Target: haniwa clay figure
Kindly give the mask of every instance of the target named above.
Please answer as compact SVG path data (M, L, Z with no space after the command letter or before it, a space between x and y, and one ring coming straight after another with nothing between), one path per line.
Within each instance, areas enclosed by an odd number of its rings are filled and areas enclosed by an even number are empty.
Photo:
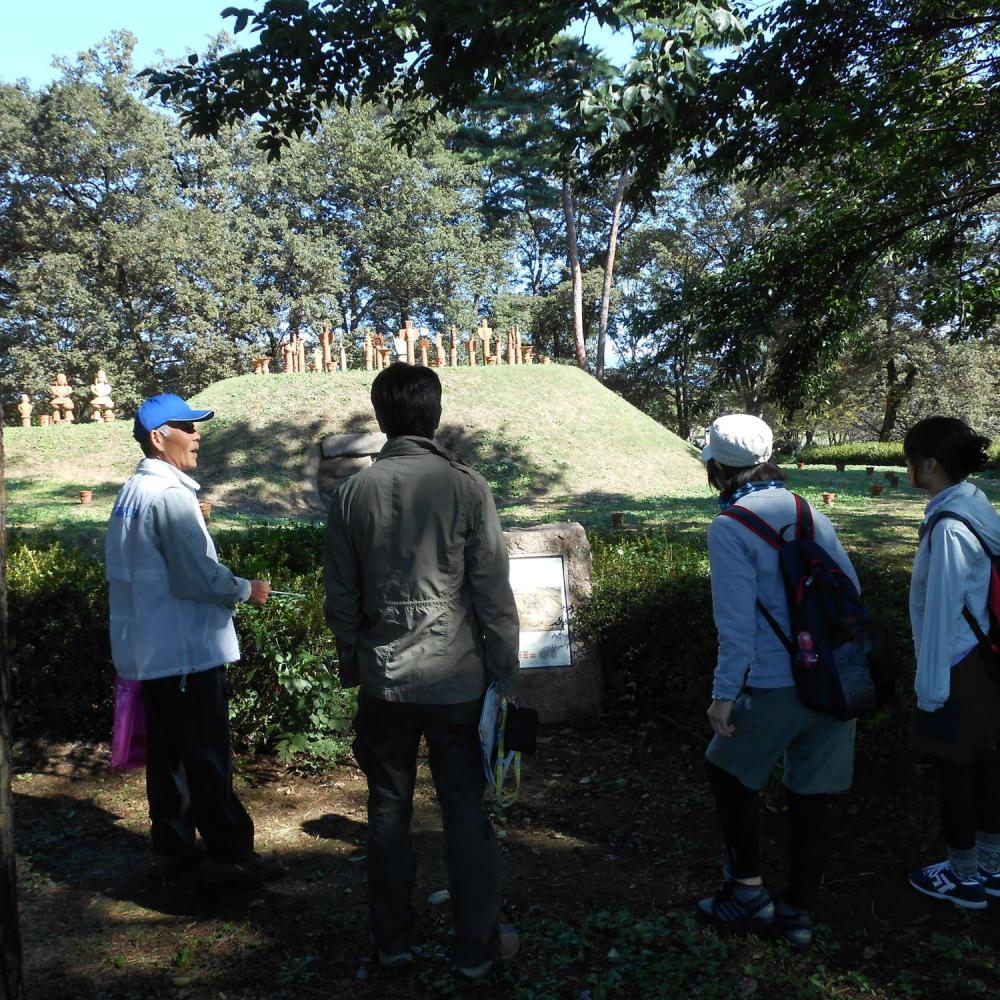
M67 422L72 424L74 405L72 394L73 390L64 373L58 372L56 378L55 383L50 386L51 399L49 405L52 412L52 419L53 423Z
M110 422L114 417L114 404L110 394L112 390L103 370L99 369L95 375L93 384L88 388L91 396L89 403L92 420Z
M21 394L20 401L17 406L21 424L22 427L31 427L31 418L33 407L28 394Z

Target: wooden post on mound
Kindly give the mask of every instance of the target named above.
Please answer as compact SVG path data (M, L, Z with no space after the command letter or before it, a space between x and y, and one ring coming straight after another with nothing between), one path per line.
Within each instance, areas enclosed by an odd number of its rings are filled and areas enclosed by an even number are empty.
M6 555L6 505L4 473L3 417L0 410L0 999L5 1000L23 1000L22 958L16 890L16 867L13 831L13 803L11 789L12 774L10 712L12 702L10 665L7 658L6 629L7 618Z

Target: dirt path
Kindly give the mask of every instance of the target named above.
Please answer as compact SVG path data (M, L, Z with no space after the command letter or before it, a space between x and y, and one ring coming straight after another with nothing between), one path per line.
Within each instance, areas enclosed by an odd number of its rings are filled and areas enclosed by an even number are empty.
M931 859L933 824L913 818L933 815L929 785L908 760L860 761L859 789L838 803L837 857L825 892L819 947L804 957L772 942L744 936L721 940L689 919L691 900L716 887L720 848L701 768L701 743L680 732L623 718L579 730L564 728L545 732L540 755L528 764L522 802L497 822L503 854L505 905L522 929L523 952L507 971L470 995L524 998L675 997L951 997L995 994L1000 987L993 952L1000 939L1000 908L969 915L915 896L903 885L906 865ZM450 913L426 899L447 884L440 856L440 822L426 765L420 770L414 827L421 866L416 898L426 917L427 944L415 971L393 978L372 967L366 940L363 777L349 762L323 775L299 775L261 762L240 767L240 790L257 824L259 847L279 850L290 868L286 878L258 889L208 892L192 881L161 889L146 882L146 808L142 775L109 773L103 747L20 747L15 785L22 921L29 997L33 1000L127 998L418 997L465 994L450 976L445 955ZM764 832L768 858L781 867L780 793L766 798Z

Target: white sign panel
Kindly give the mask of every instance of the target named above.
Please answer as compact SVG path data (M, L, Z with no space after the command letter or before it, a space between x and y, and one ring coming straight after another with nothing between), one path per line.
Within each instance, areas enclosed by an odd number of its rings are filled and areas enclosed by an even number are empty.
M559 667L572 667L568 612L568 601L563 559L562 555L529 555L510 557L510 581L520 617L520 660L522 668Z

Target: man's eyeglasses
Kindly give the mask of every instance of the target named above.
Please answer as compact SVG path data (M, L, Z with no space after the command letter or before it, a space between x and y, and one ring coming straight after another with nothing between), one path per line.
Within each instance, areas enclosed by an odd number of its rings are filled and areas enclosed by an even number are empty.
M181 431L187 434L193 434L196 429L195 421L168 421L167 426Z

